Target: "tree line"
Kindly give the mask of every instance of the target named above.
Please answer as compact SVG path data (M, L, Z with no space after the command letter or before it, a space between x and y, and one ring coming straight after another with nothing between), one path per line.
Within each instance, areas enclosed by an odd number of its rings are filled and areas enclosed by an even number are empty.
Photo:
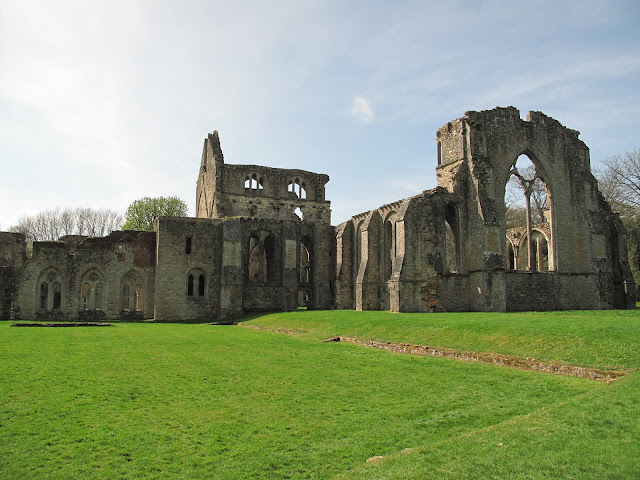
M71 235L92 236L105 236L116 230L153 230L155 220L161 216L175 216L186 217L188 213L188 208L185 202L175 196L169 197L147 197L134 201L127 209L124 215L116 211L107 209L79 208L57 208L45 210L32 215L21 216L16 224L10 227L8 231L24 234L27 242L31 244L35 241L56 241L62 237Z

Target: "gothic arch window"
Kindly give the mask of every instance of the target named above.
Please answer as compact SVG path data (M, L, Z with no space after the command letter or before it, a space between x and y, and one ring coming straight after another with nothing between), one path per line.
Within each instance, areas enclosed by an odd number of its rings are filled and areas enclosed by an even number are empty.
M354 264L355 266L354 273L354 277L357 278L362 261L362 247L363 223L362 221L358 223L356 230L356 236L354 244L355 256L355 260Z
M206 276L204 270L198 268L189 270L187 277L187 297L192 300L202 298L205 296L206 288Z
M540 272L549 271L549 246L548 239L545 233L538 229L533 229L531 235L532 240L530 243L526 232L522 237L519 245L516 263L518 270L526 270ZM532 249L528 248L531 243Z
M36 300L37 310L44 311L58 310L62 308L62 283L63 277L57 269L51 267L42 271L38 278L36 285Z
M249 239L248 252L248 281L251 283L264 283L274 281L276 272L275 267L275 242L273 237L270 232L263 230L252 233Z
M80 283L81 287L80 310L104 310L104 277L102 273L96 269L91 269L84 274Z
M553 232L551 191L544 177L544 173L530 154L522 153L514 162L509 171L509 177L505 189L505 204L506 230L517 228L525 230L520 245L514 253L515 261L518 270L541 271L554 270L553 255L553 242L542 233L541 229L548 228L549 232ZM533 234L536 227L540 234ZM540 240L541 234L544 239Z
M253 172L254 173L247 174L245 178L244 185L244 189L249 193L260 193L264 191L264 177L257 173Z
M288 191L290 196L294 196L299 199L307 199L307 188L305 180L298 177L294 177L289 180L288 185Z
M396 212L391 212L386 218L384 222L383 263L383 277L385 281L390 280L393 270L393 263L397 254L396 237Z
M124 312L143 312L144 308L144 280L141 274L133 270L131 270L122 277L120 285L121 301L121 310Z

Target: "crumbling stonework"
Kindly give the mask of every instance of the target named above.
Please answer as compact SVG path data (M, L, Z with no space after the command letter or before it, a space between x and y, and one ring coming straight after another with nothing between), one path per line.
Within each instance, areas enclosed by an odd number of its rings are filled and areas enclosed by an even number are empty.
M161 321L210 320L229 318L253 311L292 310L302 306L312 309L331 309L334 304L333 286L335 257L335 236L330 221L330 202L325 200L325 186L328 176L297 169L291 170L245 165L225 165L217 132L206 138L197 187L197 218L161 217L154 232L117 231L105 238L65 237L56 242L35 242L33 258L26 260L24 236L11 233L0 233L0 314L1 318L63 320L111 318L132 319L153 319Z
M627 258L625 231L617 215L613 214L597 188L597 182L591 173L588 148L578 137L579 133L538 112L529 112L525 121L521 119L517 109L511 107L479 112L467 112L464 117L444 125L436 134L438 188L354 217L336 228L337 252L336 304L338 308L375 309L388 307L395 312L552 310L561 309L635 308L634 285ZM527 231L506 231L505 188L517 159L524 154L533 162L538 176L544 181L550 205L547 222L531 229L531 266L522 243Z
M330 203L325 198L326 175L301 170L225 164L217 132L205 139L197 182L195 218L160 217L153 232L121 231L102 238L70 236L55 242L34 242L32 259L27 259L25 240L21 234L0 232L0 319L93 320L102 318L153 319L160 321L219 320L254 311L337 308L402 312L543 310L562 309L635 308L634 284L628 264L625 228L602 197L590 169L588 147L577 137L579 133L538 112L530 112L524 121L514 107L470 113L441 127L436 134L438 187L355 216L335 228L330 225ZM521 154L534 164L536 177L545 185L549 206L541 223L533 224L528 210L527 228L506 229L505 187Z

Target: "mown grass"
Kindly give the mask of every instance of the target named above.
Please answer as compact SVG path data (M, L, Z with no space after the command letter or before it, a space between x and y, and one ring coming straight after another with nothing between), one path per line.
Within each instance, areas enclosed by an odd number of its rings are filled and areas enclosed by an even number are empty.
M640 321L636 312L575 312L551 314L491 315L392 315L381 312L295 312L256 317L247 324L300 332L297 336L230 326L125 323L103 328L9 328L8 322L0 322L0 478L204 478L229 479L274 478L634 478L640 471L640 379L635 372L611 384L437 358L411 357L341 343L321 343L317 340L337 334L512 354L526 351L526 340L531 341L540 356L591 366L632 370L639 366ZM366 458L381 455L384 459L366 464Z
M499 313L441 313L433 315L419 314L398 314L376 311L331 311L274 313L252 319L249 324L276 329L289 330L317 340L338 335L383 341L394 341L479 352L498 353L527 357L549 362L615 370L634 369L640 367L640 312L633 310L613 310L609 311L586 311Z

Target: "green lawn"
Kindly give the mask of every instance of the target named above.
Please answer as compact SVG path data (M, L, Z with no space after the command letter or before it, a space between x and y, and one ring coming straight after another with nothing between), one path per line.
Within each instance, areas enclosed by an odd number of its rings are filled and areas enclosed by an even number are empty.
M238 326L125 323L103 328L10 328L8 322L0 322L0 479L48 478L181 478L188 479L313 478L638 478L640 474L640 340L640 314L633 312L574 312L511 314L391 314L383 312L297 312L259 316L243 324L298 333L292 336ZM632 372L609 385L600 382L439 358L406 356L342 343L320 343L334 334L524 356L552 361ZM384 459L367 464L366 459L380 455Z

